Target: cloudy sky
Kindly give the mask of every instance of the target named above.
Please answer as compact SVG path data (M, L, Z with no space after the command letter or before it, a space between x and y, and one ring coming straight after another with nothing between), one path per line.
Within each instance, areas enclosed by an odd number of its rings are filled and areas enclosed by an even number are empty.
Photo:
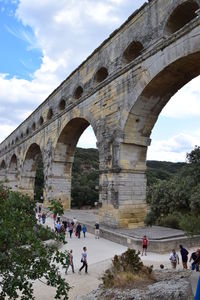
M1 42L0 53L0 141L2 141L71 73L109 34L122 24L131 13L143 4L144 0L40 0L0 0L0 38ZM200 79L196 78L183 88L171 99L162 112L155 126L151 137L152 143L148 151L148 159L175 161L184 161L186 152L190 151L196 145L200 145ZM90 127L80 138L79 147L95 147L95 137Z

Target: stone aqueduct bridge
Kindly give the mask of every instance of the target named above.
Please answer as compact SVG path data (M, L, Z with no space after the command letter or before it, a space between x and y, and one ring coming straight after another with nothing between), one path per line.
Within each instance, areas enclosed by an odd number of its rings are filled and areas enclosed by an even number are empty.
M70 208L71 178L71 172L75 149L78 139L86 128L91 125L96 135L100 161L100 170L99 195L102 206L100 213L100 223L115 227L127 227L142 223L146 214L146 155L152 129L162 109L173 95L183 86L192 79L200 74L200 18L199 14L200 0L153 0L145 4L137 11L117 30L92 53L19 127L0 144L0 179L7 182L13 190L18 190L33 196L34 182L37 160L42 153L44 168L45 186L44 193L45 203L54 198L61 198L66 208Z

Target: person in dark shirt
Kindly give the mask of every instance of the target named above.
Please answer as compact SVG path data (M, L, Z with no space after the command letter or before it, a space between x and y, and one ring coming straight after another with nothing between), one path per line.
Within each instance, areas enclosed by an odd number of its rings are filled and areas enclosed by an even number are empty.
M80 223L79 222L76 228L76 235L79 239L80 237L80 236L82 228Z
M190 261L193 260L192 265L192 270L195 270L196 268L196 272L199 272L200 258L200 249L197 249L197 251L192 253L190 259Z
M178 246L180 247L180 252L182 259L183 268L187 269L188 267L187 268L188 254L189 254L187 250L188 249L185 249L182 245Z
M96 222L95 225L95 239L99 239L99 223Z

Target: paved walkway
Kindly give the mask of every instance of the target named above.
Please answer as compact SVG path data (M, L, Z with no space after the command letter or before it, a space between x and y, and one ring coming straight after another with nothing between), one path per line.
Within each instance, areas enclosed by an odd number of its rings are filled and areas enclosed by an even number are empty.
M124 252L125 252L127 248L123 246L101 238L96 240L93 234L86 233L86 238L83 238L83 236L79 239L73 235L71 239L67 233L66 238L67 244L61 247L61 251L73 249L74 263L75 270L75 274L72 274L71 268L69 268L68 275L65 275L65 270L61 269L61 273L63 277L65 277L70 286L73 287L70 293L70 300L74 300L75 296L89 293L91 290L96 289L101 282L100 278L102 273L110 266L111 260L115 254L119 255ZM55 293L55 289L47 286L38 280L34 285L34 293L37 300L53 300ZM80 275L78 274L78 270L82 264L80 262L82 250L85 245L88 250L88 270L89 274L85 276L84 272ZM48 217L46 222L48 226L53 227L53 219L50 217Z
M149 239L153 240L168 239L173 237L174 238L181 237L185 236L185 233L181 230L164 227L158 226L153 226L151 227L147 227L131 229L114 229L114 231L126 236L137 238L141 238L145 234L147 235ZM65 211L64 216L68 219L72 219L74 216L79 222L87 224L93 226L97 221L98 223L98 210L81 210L73 209L69 211ZM101 225L102 230L103 228L107 229L106 227L102 226Z

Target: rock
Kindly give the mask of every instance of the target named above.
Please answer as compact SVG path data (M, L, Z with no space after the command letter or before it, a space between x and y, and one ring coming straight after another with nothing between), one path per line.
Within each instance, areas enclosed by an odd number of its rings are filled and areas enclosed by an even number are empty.
M189 281L190 271L186 270L166 270L160 271L156 271L156 277L159 282L149 285L142 289L116 289L118 288L112 289L105 289L101 286L96 290L85 296L79 296L74 299L77 300L191 300L193 299L190 282Z

